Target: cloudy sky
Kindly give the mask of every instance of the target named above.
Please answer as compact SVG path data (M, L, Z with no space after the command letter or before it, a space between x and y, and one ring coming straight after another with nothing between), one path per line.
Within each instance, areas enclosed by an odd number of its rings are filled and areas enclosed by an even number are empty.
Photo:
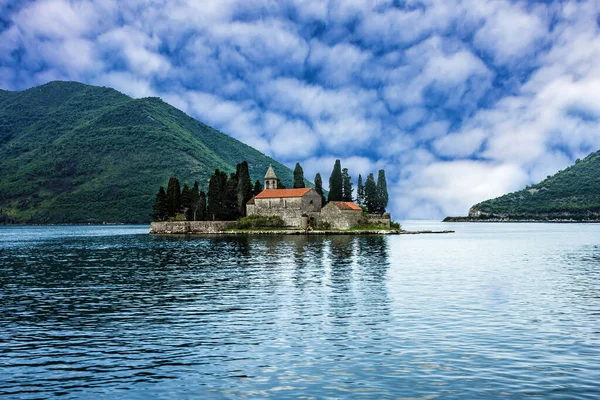
M518 189L552 174L600 147L600 0L517 1L501 0L337 0L323 1L301 0L95 0L0 0L0 89L20 90L55 80L72 80L115 88L134 97L157 96L202 121L291 166L300 161L309 180L320 171L326 182L337 157L354 177L384 168L388 178L392 211L396 218L437 218L447 215L464 215L473 203Z

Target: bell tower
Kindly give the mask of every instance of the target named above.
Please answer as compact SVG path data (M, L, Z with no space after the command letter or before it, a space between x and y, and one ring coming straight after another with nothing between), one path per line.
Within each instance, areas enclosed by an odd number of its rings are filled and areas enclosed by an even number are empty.
M264 189L267 190L273 189L277 189L277 177L271 164L268 169L264 178Z

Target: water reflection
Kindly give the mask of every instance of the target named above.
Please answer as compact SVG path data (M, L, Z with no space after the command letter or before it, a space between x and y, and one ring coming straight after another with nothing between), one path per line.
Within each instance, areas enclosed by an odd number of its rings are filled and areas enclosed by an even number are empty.
M450 398L540 395L549 398L566 393L575 397L598 394L599 321L590 314L597 309L599 244L593 242L564 245L564 234L556 240L532 242L530 234L494 242L474 236L468 241L443 237L319 236L222 236L187 238L157 237L93 230L78 234L52 229L46 237L39 229L24 229L23 239L10 239L0 232L0 394L32 399L60 395L67 398L101 398L194 397L189 393L208 398L295 398L303 395L319 398L425 398L435 396ZM489 302L489 282L504 289L502 302Z

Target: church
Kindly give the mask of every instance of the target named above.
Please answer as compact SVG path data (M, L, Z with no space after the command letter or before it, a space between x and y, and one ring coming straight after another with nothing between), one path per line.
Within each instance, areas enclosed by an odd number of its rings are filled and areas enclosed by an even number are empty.
M264 178L264 190L249 200L246 206L247 215L278 216L283 219L286 225L290 227L301 227L306 219L321 211L321 197L313 188L278 189L277 184L277 177L273 168L270 165Z
M270 165L264 178L264 190L250 200L246 205L247 215L274 216L279 216L288 228L306 228L307 217L317 226L326 226L330 229L349 229L359 226L371 226L375 225L389 228L391 221L389 214L378 215L374 214L365 214L361 208L352 202L332 201L323 207L321 197L314 189L310 188L278 189L278 180L274 169Z

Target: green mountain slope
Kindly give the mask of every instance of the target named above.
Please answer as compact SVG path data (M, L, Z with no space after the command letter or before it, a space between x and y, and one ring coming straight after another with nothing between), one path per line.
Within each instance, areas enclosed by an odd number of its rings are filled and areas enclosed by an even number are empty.
M600 220L600 151L591 154L582 160L578 160L575 164L531 187L474 205L469 212L469 218L476 219L543 220Z
M252 180L261 179L270 163L286 185L291 185L293 177L290 169L250 147L192 118L157 98L133 99L112 89L85 85L73 82L53 82L20 92L0 91L0 220L22 223L67 223L148 222L154 196L160 185L165 185L172 174L191 185L196 179L204 190L215 167L230 172L235 171L235 165L244 160L248 161Z

